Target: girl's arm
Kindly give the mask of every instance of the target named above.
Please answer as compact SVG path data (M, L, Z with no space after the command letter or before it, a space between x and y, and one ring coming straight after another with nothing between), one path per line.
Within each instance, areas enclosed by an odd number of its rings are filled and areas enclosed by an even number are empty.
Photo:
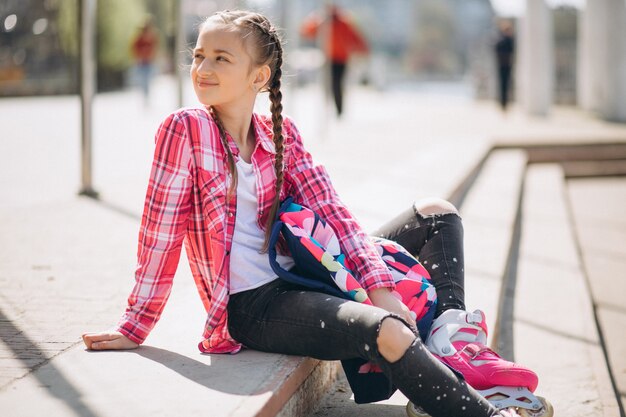
M138 241L138 258L135 276L136 283L128 299L128 306L115 331L82 335L88 348L115 349L132 348L143 342L158 320L170 294L173 279L177 266L191 208L191 196L193 183L191 149L185 124L180 115L176 113L169 116L160 126L156 135L156 147L145 201Z

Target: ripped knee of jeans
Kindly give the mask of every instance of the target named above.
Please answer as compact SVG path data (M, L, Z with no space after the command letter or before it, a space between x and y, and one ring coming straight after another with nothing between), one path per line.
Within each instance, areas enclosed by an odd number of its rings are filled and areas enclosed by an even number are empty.
M376 330L376 337L378 338L383 323L386 319L391 318L398 320L408 328L415 334L416 333L416 329L401 316L395 313L389 312L386 314L379 320L377 329Z
M380 319L376 331L376 353L379 358L384 359L389 362L394 362L404 355L409 346L413 343L415 339L419 339L416 329L412 326L402 317L394 313L389 313ZM402 326L388 327L384 334L380 334L384 323L389 318L393 319L397 322L401 323L409 331L407 332Z
M434 217L448 214L452 214L459 215L458 209L454 205L448 201L440 198L424 198L426 199L421 199L414 202L413 206L415 213L423 218Z

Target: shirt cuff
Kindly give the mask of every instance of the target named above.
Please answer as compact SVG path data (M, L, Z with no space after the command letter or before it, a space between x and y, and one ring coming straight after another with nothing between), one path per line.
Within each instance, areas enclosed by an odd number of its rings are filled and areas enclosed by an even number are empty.
M141 329L139 324L132 321L128 319L125 315L118 323L116 330L132 341L138 344L142 344L150 333Z
M363 287L368 293L373 290L377 288L389 288L392 290L394 290L396 286L394 279L389 271L383 271L377 270L373 271L362 277L361 282Z

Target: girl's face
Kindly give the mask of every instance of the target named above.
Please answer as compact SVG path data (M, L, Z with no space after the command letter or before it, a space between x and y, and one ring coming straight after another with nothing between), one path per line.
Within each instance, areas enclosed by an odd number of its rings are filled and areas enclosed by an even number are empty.
M208 106L219 106L227 104L253 103L257 92L267 81L269 66L266 70L253 64L250 56L246 49L240 32L229 30L225 25L208 21L203 27L199 35L193 53L193 62L191 68L191 77L196 95L202 104Z

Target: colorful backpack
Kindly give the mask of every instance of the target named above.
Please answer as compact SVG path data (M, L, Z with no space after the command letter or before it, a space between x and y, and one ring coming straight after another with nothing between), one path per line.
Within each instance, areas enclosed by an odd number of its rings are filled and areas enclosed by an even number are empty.
M271 232L269 251L269 262L274 272L284 280L347 299L367 304L371 304L366 292L361 286L352 271L350 262L343 253L334 230L319 215L308 208L293 202L289 196L281 205ZM400 245L389 240L372 237L372 241L395 280L396 288L394 293L409 309L416 320L420 336L424 341L430 329L434 316L437 301L435 288L430 282L430 276L424 267ZM389 398L396 389L377 367L360 358L341 361L357 403L374 402ZM297 267L290 271L284 269L276 261L279 236L283 237L286 247Z

